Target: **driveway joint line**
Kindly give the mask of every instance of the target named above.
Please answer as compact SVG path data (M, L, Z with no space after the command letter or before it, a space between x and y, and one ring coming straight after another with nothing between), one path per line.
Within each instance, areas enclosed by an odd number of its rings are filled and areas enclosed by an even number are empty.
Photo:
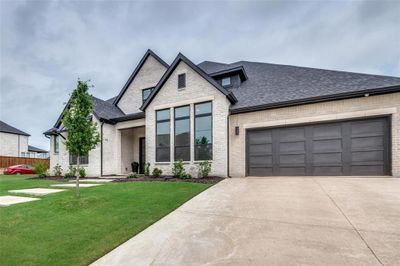
M384 265L383 263L376 254L367 242L363 237L359 231L354 225L351 221L345 214L343 211L334 200L328 193L320 183L314 178L311 179L320 187L320 188L327 196L341 213L353 228L360 238L365 244L371 252L376 259L380 264L380 265Z
M249 220L261 221L265 221L273 223L277 223L299 226L316 227L334 229L349 231L353 231L355 229L351 228L348 228L339 226L335 226L318 224L298 223L288 222L280 220L276 220L259 218L249 217L239 216L225 215L213 213L205 212L197 212L185 210L176 210L176 211L184 213L199 215L204 215L220 217L227 218L233 218Z

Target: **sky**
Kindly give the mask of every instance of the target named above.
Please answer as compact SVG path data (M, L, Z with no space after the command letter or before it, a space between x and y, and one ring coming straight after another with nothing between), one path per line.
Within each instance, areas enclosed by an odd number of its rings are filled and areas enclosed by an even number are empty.
M94 86L90 92L103 100L117 95L147 49L151 49L169 64L180 51L196 64L206 60L228 63L243 60L313 67L394 76L400 76L400 1L241 1L227 2L157 1L38 1L0 0L0 119L30 134L29 144L48 150L49 142L42 133L53 126L76 84L78 78L91 81Z

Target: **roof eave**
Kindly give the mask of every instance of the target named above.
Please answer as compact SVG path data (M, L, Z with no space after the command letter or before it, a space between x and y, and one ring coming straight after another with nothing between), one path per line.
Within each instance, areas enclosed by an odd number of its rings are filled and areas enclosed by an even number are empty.
M383 87L380 88L368 89L355 92L351 92L313 97L303 99L287 101L283 102L272 103L260 105L246 107L233 109L230 110L230 114L237 114L265 110L279 108L294 106L298 105L315 103L322 102L338 100L377 95L391 93L400 92L400 84L395 86Z

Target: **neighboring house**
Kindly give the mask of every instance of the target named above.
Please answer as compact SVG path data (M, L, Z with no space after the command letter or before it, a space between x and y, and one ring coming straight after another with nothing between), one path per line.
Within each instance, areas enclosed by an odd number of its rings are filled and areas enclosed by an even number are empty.
M48 151L47 151L28 145L28 139L30 135L0 120L0 156L22 157L37 158L48 158L49 156Z
M150 163L152 167L161 168L165 174L170 174L174 160L183 159L188 172L195 175L199 161L208 160L212 162L212 175L240 177L246 176L297 175L400 175L400 78L273 64L242 61L229 64L206 61L196 65L180 53L170 66L153 52L148 50L118 95L106 101L93 97L95 108L92 118L97 122L102 139L98 147L80 160L90 176L124 174L131 172L131 162ZM68 132L61 125L61 116L52 128L44 133L51 138L51 167L60 164L66 170L70 164L76 164L76 157L68 155L62 140Z
M0 120L0 156L22 157L22 154L28 152L28 139L30 135Z
M38 158L47 159L49 158L49 152L45 150L29 145L28 146L28 152L24 154L22 154L22 157L34 158Z

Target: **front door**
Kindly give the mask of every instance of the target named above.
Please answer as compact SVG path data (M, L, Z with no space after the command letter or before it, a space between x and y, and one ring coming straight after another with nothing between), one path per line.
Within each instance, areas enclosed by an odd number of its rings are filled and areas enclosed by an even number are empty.
M143 137L139 139L139 174L144 174L145 160L145 138Z

